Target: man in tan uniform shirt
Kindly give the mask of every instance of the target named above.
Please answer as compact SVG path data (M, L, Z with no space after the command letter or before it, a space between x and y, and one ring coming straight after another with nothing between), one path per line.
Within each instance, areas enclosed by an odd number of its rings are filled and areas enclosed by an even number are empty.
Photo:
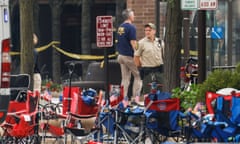
M156 27L153 23L149 23L144 26L145 36L145 37L140 40L139 40L137 49L136 50L134 54L134 59L135 63L139 69L143 83L142 93L145 94L150 92L150 87L148 84L154 81L158 83L163 83L163 79L162 75L163 71L163 60L164 46L164 42L155 36L156 32Z

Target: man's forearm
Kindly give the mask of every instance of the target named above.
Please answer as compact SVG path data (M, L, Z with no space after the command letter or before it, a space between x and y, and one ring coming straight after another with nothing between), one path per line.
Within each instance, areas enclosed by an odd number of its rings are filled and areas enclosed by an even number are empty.
M135 40L131 40L130 42L133 49L135 51L137 47L137 41Z

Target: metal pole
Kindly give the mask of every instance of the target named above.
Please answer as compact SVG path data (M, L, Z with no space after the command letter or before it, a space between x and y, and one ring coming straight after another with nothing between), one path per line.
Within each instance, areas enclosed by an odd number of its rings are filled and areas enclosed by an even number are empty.
M199 76L198 74L198 83L202 83L206 78L206 11L204 10L198 10L198 63L199 67L198 72Z
M184 50L184 62L188 60L187 59L189 58L189 49L190 51L189 44L190 46L189 41L189 28L190 22L189 17L189 13L188 11L184 11L183 14L184 18L183 19L183 28L184 32L183 34L183 38L184 44L183 42Z
M232 0L230 0L228 1L227 18L228 19L227 22L228 22L227 29L228 33L227 34L227 65L230 66L232 65L232 38L233 40L232 35L232 30L233 32L232 27L232 22L233 18L232 14L233 16L232 9Z
M155 0L155 6L156 6L155 10L156 16L155 18L156 22L156 36L159 37L160 37L160 0Z
M105 95L106 101L107 99L109 103L110 102L109 97L109 77L108 62L108 48L104 48L104 66L105 70L104 68L105 74L105 89L106 93L105 91Z

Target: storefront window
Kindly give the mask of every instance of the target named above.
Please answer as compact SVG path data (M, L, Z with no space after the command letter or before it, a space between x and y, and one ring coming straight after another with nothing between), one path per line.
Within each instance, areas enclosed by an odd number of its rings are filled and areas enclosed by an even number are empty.
M231 43L232 41L232 57L233 65L235 65L239 63L240 61L240 12L239 5L240 7L240 2L239 0L235 0L233 1L232 2L232 38Z
M239 8L240 4L240 0L218 0L218 6L216 10L207 10L206 13L206 70L211 71L216 68L233 68L240 63L240 10ZM199 10L193 11L183 11L188 12L189 24L189 39L189 53L190 57L197 57L198 47L198 15ZM187 27L184 24L183 27Z
M228 40L227 34L228 36L228 14L227 16L228 10L228 2L224 0L219 0L218 3L218 8L215 10L207 10L206 13L206 65L207 71L211 71L214 68L220 67L228 65L228 48L227 44ZM191 11L190 16L190 35L189 39L190 45L190 55L192 50L194 52L198 50L198 11Z
M213 24L211 28L211 32L212 46L211 48L212 52L212 61L213 59L212 66L214 67L227 65L227 28L227 12L225 2L226 1L219 1L218 9L214 11L213 12Z

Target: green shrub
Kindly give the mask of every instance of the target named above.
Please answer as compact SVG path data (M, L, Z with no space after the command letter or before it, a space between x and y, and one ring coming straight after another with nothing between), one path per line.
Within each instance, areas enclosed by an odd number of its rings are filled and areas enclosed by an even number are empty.
M172 90L172 97L176 97L180 99L181 103L181 108L184 108L182 109L187 110L189 108L193 108L196 104L197 102L201 101L198 97L200 91L199 90L199 85L195 84L192 84L190 87L190 91L182 91L181 88L176 88Z
M238 64L234 70L221 69L217 69L213 71L210 73L209 74L206 79L202 84L195 84L191 85L190 91L183 91L179 88L176 88L172 90L172 97L176 97L180 98L181 102L181 107L185 109L185 110L191 107L193 108L196 104L198 102L205 102L205 95L207 91L215 92L220 89L225 88L232 88L239 89L240 91L240 64Z
M200 92L198 97L202 97L200 98L203 99L205 98L205 93L208 91L215 92L220 89L225 88L231 88L240 89L240 65L238 64L236 68L237 69L231 70L223 69L219 69L215 70L208 75L206 80L201 84L199 84Z

